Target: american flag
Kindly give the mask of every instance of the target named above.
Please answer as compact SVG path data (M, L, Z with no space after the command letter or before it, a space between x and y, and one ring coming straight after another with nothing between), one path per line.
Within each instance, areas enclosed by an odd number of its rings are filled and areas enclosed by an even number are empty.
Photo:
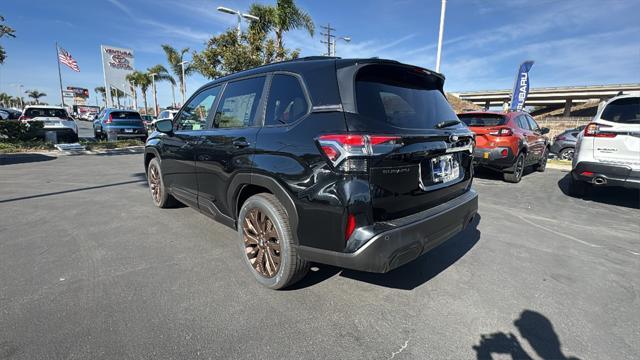
M77 72L81 72L78 65L75 59L74 60L70 53L65 50L61 48L58 49L58 53L59 61L63 64L64 64L73 70Z

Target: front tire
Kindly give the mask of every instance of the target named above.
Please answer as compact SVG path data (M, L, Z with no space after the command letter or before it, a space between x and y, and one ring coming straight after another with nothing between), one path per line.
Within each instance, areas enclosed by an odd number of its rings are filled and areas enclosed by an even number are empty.
M524 165L525 157L522 151L518 156L513 166L514 170L513 172L507 172L503 173L504 181L512 183L519 183L521 179L524 172L525 164Z
M283 206L273 194L262 193L253 196L245 201L239 213L237 231L240 239L239 243L243 256L244 262L256 280L262 285L271 289L280 289L290 286L303 278L309 270L309 263L298 256L295 246L293 234L286 211Z
M167 208L172 207L178 202L169 193L165 186L162 175L160 164L157 158L152 158L147 168L147 177L149 188L154 205L160 208Z
M536 171L540 172L544 172L546 168L548 158L549 154L549 149L547 148L545 148L543 155L538 164L536 164L535 169Z

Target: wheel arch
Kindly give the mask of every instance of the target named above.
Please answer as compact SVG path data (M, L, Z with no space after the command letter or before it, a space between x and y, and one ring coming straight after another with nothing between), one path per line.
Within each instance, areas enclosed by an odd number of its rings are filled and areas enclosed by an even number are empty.
M259 193L269 193L275 196L285 208L293 234L295 243L298 244L297 230L298 226L298 216L296 206L288 192L277 181L270 177L259 174L238 174L232 180L229 188L227 202L231 207L231 213L237 227L238 216L241 206L249 197Z
M145 149L144 162L145 173L147 172L149 163L150 163L151 159L155 158L159 159L160 162L160 157L158 151L154 148L150 147Z

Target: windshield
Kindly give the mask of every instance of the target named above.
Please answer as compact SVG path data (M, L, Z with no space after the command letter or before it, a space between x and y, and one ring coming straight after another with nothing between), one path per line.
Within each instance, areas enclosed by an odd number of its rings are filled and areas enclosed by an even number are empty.
M636 124L640 123L640 97L630 97L616 100L607 105L602 114L600 119L620 123L631 123Z
M459 119L463 122L468 126L473 127L487 127L504 125L506 123L506 119L503 115L489 114L458 114Z
M44 117L53 117L63 119L67 119L68 117L67 111L63 109L49 108L30 108L26 110L24 115L29 118Z
M443 94L439 89L434 77L418 71L402 67L383 65L370 65L361 69L356 76L356 98L358 113L371 122L367 125L374 127L378 124L397 128L416 129L434 129L436 124L445 121L458 119Z

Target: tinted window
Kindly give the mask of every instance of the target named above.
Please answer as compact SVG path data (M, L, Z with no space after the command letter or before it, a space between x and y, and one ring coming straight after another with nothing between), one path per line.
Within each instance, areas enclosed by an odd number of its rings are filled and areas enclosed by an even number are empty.
M277 74L273 76L271 86L269 93L266 112L265 125L275 125L291 123L299 119L308 112L308 105L299 81L295 76Z
M526 130L530 130L530 128L528 122L525 117L521 115L517 117L516 122L519 128Z
M229 83L226 87L217 110L215 119L214 126L218 128L230 128L251 126L254 125L256 111L263 89L265 77L258 77Z
M356 76L356 100L358 112L373 127L376 123L397 128L428 129L433 129L436 124L443 121L457 119L456 115L438 87L438 83L433 76L401 67L385 65L370 65L361 69Z
M1 110L0 111L0 119L5 120L9 119L10 117L9 113L5 111Z
M183 107L182 111L176 120L176 130L202 130L206 128L211 112L212 107L220 91L220 86L208 89L207 89L199 94ZM171 114L167 112L168 117L171 118Z
M114 111L109 114L113 121L114 120L126 119L131 120L141 120L140 114L136 112L132 112Z
M54 117L62 119L66 119L69 117L66 110L62 109L42 108L30 108L25 111L25 116L30 118L41 117Z
M529 125L532 130L536 131L540 130L539 126L538 125L535 121L534 119L529 116L526 116L527 122L528 120Z
M600 119L621 123L640 123L640 97L631 97L629 98L624 98L616 100L607 105L602 114Z
M459 119L464 122L468 126L498 126L506 124L506 119L504 116L491 114L462 114L458 115Z

